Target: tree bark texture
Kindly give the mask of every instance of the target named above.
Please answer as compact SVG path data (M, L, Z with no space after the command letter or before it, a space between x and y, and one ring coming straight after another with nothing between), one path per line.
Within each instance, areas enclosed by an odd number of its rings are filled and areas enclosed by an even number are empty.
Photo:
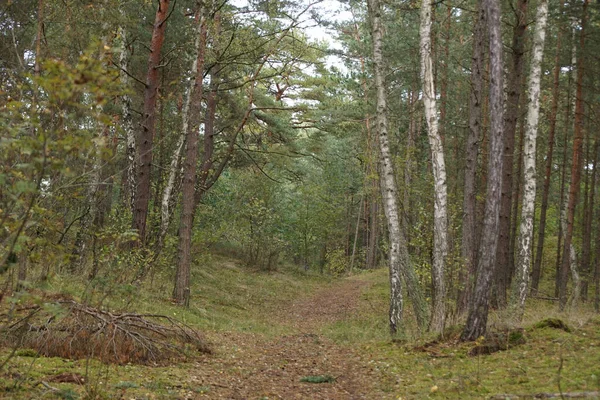
M126 140L126 174L125 201L133 213L135 203L137 166L136 163L136 142L131 103L131 97L126 93L121 96L122 121L122 125L125 132ZM121 37L122 47L119 57L119 66L121 70L120 77L120 81L123 87L129 87L129 77L126 72L129 67L130 53L127 43L127 32L123 27L119 27L119 32Z
M559 101L560 66L560 57L562 30L559 28L557 32L556 45L554 60L552 94L552 101L549 119L548 144L548 150L546 156L544 179L543 184L538 233L538 240L535 255L535 259L532 270L531 285L532 294L537 293L541 276L544 244L545 239L546 221L549 199L550 185L553 163L553 157L555 142L556 125Z
M533 42L531 68L529 84L529 100L525 134L523 148L524 183L520 229L519 234L519 254L516 272L517 279L516 286L518 293L518 316L520 320L523 316L528 284L531 259L536 188L536 147L539 116L541 89L541 65L543 56L548 9L547 0L541 0L537 10L535 31L533 35Z
M447 226L447 188L446 171L442 139L439 133L439 127L433 71L433 63L431 51L431 19L432 5L431 0L423 0L421 8L420 42L421 60L421 79L423 87L423 101L428 130L428 136L431 150L432 168L434 179L434 220L432 274L433 292L433 307L430 325L430 329L435 332L443 332L445 321L446 286L444 272L448 249Z
M392 335L402 328L403 297L401 285L401 271L403 261L407 260L406 247L400 226L400 218L397 201L397 189L394 170L388 142L387 99L384 77L383 52L382 48L383 34L381 19L381 8L378 0L368 0L373 48L373 57L376 93L376 128L379 138L380 153L379 158L381 166L381 185L384 210L388 225L390 247L389 254L389 271L391 291L390 296L389 321L390 331Z
M478 7L473 35L473 51L471 67L471 85L469 105L469 129L465 151L465 171L463 201L462 234L461 257L464 263L459 275L459 284L464 284L464 288L460 290L458 296L457 313L462 314L467 310L472 291L476 269L477 244L476 223L477 204L476 195L477 162L481 132L483 93L483 71L485 54L485 12L483 7L482 0L478 1Z
M498 241L499 212L500 206L502 170L502 134L504 130L503 105L503 55L500 19L500 2L496 0L484 0L489 36L490 64L490 120L489 157L486 199L475 288L473 293L466 325L461 337L464 341L475 340L485 334L486 330L489 307L490 290L496 262L496 249Z
M564 310L567 303L567 286L568 274L570 266L570 251L573 235L575 211L578 199L582 164L582 158L584 114L583 87L585 33L586 29L588 0L584 0L581 22L579 56L577 60L576 97L574 131L571 171L571 176L566 217L566 229L564 233L563 253L560 271L559 292L559 309Z
M195 45L196 51L196 57L194 61L194 85L190 92L189 121L187 125L185 161L183 165L182 208L179 229L178 263L177 267L173 297L178 304L188 307L190 299L190 281L192 230L196 205L195 196L197 173L199 133L200 119L202 104L204 67L207 32L205 9L198 4L198 9L196 17L198 26Z
M156 110L159 81L159 68L161 57L161 51L164 40L169 6L169 0L160 0L156 13L153 28L144 93L144 99L141 125L137 137L137 156L138 160L136 190L132 228L138 231L139 243L143 245L146 243L146 230L148 210L151 190L151 181L150 177L153 153L153 142L155 130Z
M525 33L527 26L527 12L528 0L518 0L514 10L516 19L514 28L511 48L512 56L512 62L510 72L510 78L507 84L508 89L505 116L503 162L502 195L500 209L499 236L496 260L495 301L499 307L505 306L507 302L506 296L513 255L510 248L510 230L512 203L513 171L514 149L516 128L519 117L519 106L522 89L525 45Z

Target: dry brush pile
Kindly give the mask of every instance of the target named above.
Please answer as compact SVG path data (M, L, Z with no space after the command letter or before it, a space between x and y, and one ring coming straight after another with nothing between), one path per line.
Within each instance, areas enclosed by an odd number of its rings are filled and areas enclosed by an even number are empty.
M0 332L3 345L18 348L34 349L41 355L74 359L95 358L107 363L123 364L127 363L146 364L163 364L184 359L199 353L210 353L210 348L206 341L198 331L168 316L157 314L117 313L85 305L72 300L63 300L43 305L31 305L19 308L2 316Z

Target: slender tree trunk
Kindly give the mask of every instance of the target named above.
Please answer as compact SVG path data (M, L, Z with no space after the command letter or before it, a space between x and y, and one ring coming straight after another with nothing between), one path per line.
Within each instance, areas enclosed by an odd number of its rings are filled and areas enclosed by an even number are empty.
M156 110L156 104L158 95L159 73L162 46L165 38L166 20L168 16L169 0L159 0L159 4L156 12L152 35L148 65L141 126L137 136L137 156L139 161L137 172L136 190L132 228L138 231L140 245L146 245L146 230L148 210L151 190L151 182L150 178L153 154L153 142L155 130Z
M489 307L489 298L491 285L496 263L496 249L498 241L498 230L501 192L502 168L502 134L504 130L503 101L503 55L500 20L500 2L496 0L484 0L490 43L490 112L491 128L486 201L475 289L470 305L466 326L461 336L461 340L474 340L485 334Z
M391 287L389 317L390 331L393 336L402 326L403 296L401 286L402 248L407 246L402 241L402 233L400 229L400 219L396 197L397 191L395 176L390 153L388 140L387 103L387 96L385 90L383 57L382 50L383 32L381 24L381 8L378 0L368 0L368 10L370 15L373 46L373 55L376 91L377 91L376 122L376 130L379 136L381 173L381 184L385 215L388 223L390 250L390 263L389 267Z
M136 163L136 141L132 115L131 98L126 92L121 98L122 119L121 124L125 132L126 140L126 182L125 193L126 203L133 213L135 203L137 164ZM119 56L119 65L121 70L120 79L122 86L128 88L130 83L129 77L125 71L128 72L129 66L130 53L127 42L127 31L121 27L119 29L123 47Z
M359 232L361 217L361 213L363 206L363 202L364 194L361 194L361 196L359 202L358 212L355 229L354 238L352 249L349 271L351 273L353 272L354 262L355 260L357 244L358 240Z
M194 85L190 93L189 122L187 126L185 160L183 166L182 202L181 211L181 221L179 225L179 242L177 270L175 276L175 287L173 291L173 298L177 303L188 307L190 303L190 267L191 263L192 231L194 223L194 213L196 204L194 200L194 196L196 189L196 167L198 163L198 143L200 132L200 111L202 107L202 80L204 76L204 59L206 52L206 38L207 34L206 17L206 10L198 3L196 18L198 26L196 37L196 57L193 64L194 78Z
M549 117L548 150L546 156L544 180L543 185L538 234L538 240L535 255L535 259L532 270L531 287L532 294L536 294L538 290L541 276L546 224L546 219L549 200L550 185L553 163L553 157L557 117L559 101L560 66L560 55L562 31L559 27L557 34L553 74L552 100L551 109ZM561 11L562 7L563 2L561 2Z
M504 307L507 302L506 295L508 286L510 257L510 228L512 204L513 167L515 136L519 113L520 98L522 90L522 80L525 46L525 33L527 25L527 12L528 0L518 0L515 9L515 23L511 48L512 52L512 62L509 80L507 84L508 88L505 118L504 137L502 195L500 213L499 235L496 260L495 299L497 307Z
M518 293L518 318L522 319L526 299L532 248L534 211L536 191L536 147L541 91L541 69L545 40L545 35L548 12L548 5L547 0L541 0L537 10L535 31L533 35L533 42L531 68L529 84L529 103L527 116L526 131L523 148L524 184L521 220L519 235L519 255L516 273L517 279L516 289Z
M519 204L522 199L521 186L521 176L523 176L523 151L526 126L526 114L521 117L519 132L518 143L518 148L516 154L518 161L516 169L515 178L513 184L511 220L510 229L510 246L509 246L511 257L509 257L508 274L508 285L512 285L512 280L515 273L515 260L512 256L515 251L517 239L518 229L520 227L518 223L519 219ZM527 100L526 96L522 96L521 109L526 109L527 105ZM527 81L523 81L523 85L526 85ZM535 231L535 220L534 222L534 233Z
M477 204L476 195L477 160L478 156L482 119L483 85L483 72L485 52L485 13L481 0L478 3L478 8L473 35L473 46L470 100L469 105L469 131L466 143L465 156L465 171L463 201L462 234L461 257L464 264L459 273L459 285L463 285L463 289L459 291L457 301L457 315L465 312L470 301L476 269L477 242L476 225Z
M561 277L560 273L562 258L562 243L564 236L563 224L562 221L565 217L565 195L565 191L567 184L567 177L569 133L571 126L571 114L573 103L572 90L572 78L571 69L568 70L567 98L565 112L564 132L562 145L563 147L560 184L560 221L559 226L557 248L555 266L555 297L559 296L560 279ZM573 30L572 39L572 59L571 66L575 67L576 61L575 33Z
M581 293L583 301L586 301L588 297L588 288L591 276L591 252L592 224L594 207L597 163L598 141L596 140L592 149L593 155L590 157L591 137L589 125L586 134L587 136L586 165L593 165L591 176L586 169L586 175L584 196L585 200L583 216L583 236L581 264L582 281L581 286Z
M369 0L368 2L373 41L373 54L375 81L377 100L376 126L379 137L381 174L381 184L385 215L388 223L390 246L390 279L391 287L389 321L391 334L395 334L402 326L402 318L403 300L401 288L401 276L404 276L408 291L412 299L418 324L422 327L426 324L426 309L415 274L410 264L407 247L400 225L400 218L397 201L397 188L395 180L395 175L388 142L387 99L384 77L383 52L382 53L383 32L381 22L382 11L378 0Z
M564 310L567 303L567 285L570 256L570 251L573 235L575 211L578 199L581 174L582 161L584 104L583 101L583 89L584 55L585 34L587 19L587 7L590 0L584 0L583 6L580 35L580 45L579 49L580 53L577 62L576 102L575 111L575 118L571 174L566 219L566 228L564 240L563 251L560 273L559 298L559 306L561 310Z
M195 208L195 192L197 176L198 150L200 118L202 105L204 65L207 33L206 10L199 3L196 17L198 26L195 45L196 51L196 57L194 63L194 86L190 93L189 122L187 126L186 139L187 144L183 169L182 204L181 218L179 230L178 262L173 297L178 304L188 307L190 299L190 277L192 232Z
M434 218L432 278L433 288L433 308L430 329L435 332L443 333L445 322L446 284L444 275L445 265L448 250L447 229L447 192L446 171L442 139L439 133L435 88L434 88L433 65L431 50L431 17L432 7L431 0L423 0L421 10L420 44L421 52L421 77L423 88L423 98L425 114L428 127L428 135L431 149L435 196L434 203Z

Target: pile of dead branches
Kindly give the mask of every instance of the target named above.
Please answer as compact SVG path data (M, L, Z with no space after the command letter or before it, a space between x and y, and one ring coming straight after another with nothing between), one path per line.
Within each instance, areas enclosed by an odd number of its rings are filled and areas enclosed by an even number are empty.
M210 349L207 343L197 331L182 323L168 316L156 314L119 313L111 312L81 304L73 300L62 300L57 302L54 311L51 307L29 306L26 315L15 319L3 329L2 340L6 346L35 349L40 355L74 359L93 358L109 363L163 364L187 358L199 352L209 353Z

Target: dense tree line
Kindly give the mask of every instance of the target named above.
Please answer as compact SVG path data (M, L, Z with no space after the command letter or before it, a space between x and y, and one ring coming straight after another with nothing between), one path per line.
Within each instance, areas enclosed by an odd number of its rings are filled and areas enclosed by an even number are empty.
M329 22L324 4L295 2L143 1L39 1L5 2L0 8L0 166L0 267L6 280L5 293L63 274L102 288L125 288L171 281L173 300L186 307L192 300L192 268L198 255L216 251L236 255L252 266L271 270L284 262L334 275L386 266L390 272L390 329L393 334L404 329L404 292L411 303L419 329L442 332L447 324L467 317L462 339L474 340L485 333L488 308L515 307L521 319L528 295L554 300L561 311L592 302L599 308L600 243L596 175L600 142L598 132L598 4L587 0L549 2L542 0L350 1L334 5L353 17ZM343 49L335 50L307 35L317 25L326 27Z

